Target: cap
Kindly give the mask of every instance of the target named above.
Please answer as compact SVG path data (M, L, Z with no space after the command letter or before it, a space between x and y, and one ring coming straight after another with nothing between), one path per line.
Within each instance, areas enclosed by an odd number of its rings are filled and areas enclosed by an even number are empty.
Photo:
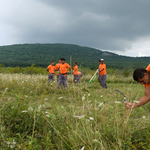
M99 59L102 61L104 61L104 59Z

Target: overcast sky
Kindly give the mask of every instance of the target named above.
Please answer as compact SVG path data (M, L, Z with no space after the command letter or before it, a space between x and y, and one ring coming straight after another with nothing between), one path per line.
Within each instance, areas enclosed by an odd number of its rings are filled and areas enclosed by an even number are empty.
M82 46L86 46L102 50L107 50L118 54L130 56L150 56L150 16L149 18L150 10L150 0L0 0L0 46L5 45L17 44L32 43L61 43L76 44Z

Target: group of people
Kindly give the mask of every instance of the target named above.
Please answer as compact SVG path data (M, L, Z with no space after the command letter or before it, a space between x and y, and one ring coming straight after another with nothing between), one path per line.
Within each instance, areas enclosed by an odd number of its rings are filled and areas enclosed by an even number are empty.
M65 58L63 58L59 59L59 61L55 66L55 62L53 61L50 63L52 64L47 67L47 71L49 72L48 77L48 82L51 82L49 81L54 80L54 76L56 71L57 73L57 78L58 86L58 90L60 87L62 83L64 87L67 87L67 74L70 73L71 69L71 66L65 62ZM77 83L77 80L80 84L81 81L82 73L78 71L78 69L77 62L74 62L74 66L75 64L74 69L72 65L72 67L74 76L74 83Z
M144 96L140 99L139 99L138 103L135 103L125 102L125 105L127 109L132 109L139 106L143 105L150 101L150 64L149 64L146 69L142 68L137 68L139 69L134 70L133 77L134 80L141 84L145 86L145 91ZM62 59L59 59L59 63L54 66L55 62L53 61L50 63L52 64L47 67L47 71L49 72L48 79L48 81L54 80L55 71L57 71L57 75L58 89L59 89L62 83L64 87L67 87L67 73L70 73L71 69L71 67L70 65L66 63L64 58L60 58ZM103 88L107 88L106 79L106 66L104 63L104 59L100 59L99 62L99 66L98 71L99 75L98 79L100 83L100 84ZM78 71L78 67L77 62L74 62L74 67L72 67L74 76L74 83L77 83L78 80L79 84L81 82L80 78L82 77L82 73Z

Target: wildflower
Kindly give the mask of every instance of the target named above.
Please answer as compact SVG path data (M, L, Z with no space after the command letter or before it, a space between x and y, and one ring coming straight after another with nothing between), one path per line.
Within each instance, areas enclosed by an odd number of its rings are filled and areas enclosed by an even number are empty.
M122 103L120 101L116 101L113 103L120 104Z
M43 105L40 105L37 110L38 112L41 111L42 108L46 108L45 107L44 103Z
M132 101L135 103L139 103L139 101Z
M4 93L3 91L3 95L7 92L8 88L5 88Z
M13 138L13 142L8 142L10 141L7 142L6 140L6 142L8 146L8 147L13 148L15 147L16 143L14 139Z
M46 114L48 114L47 110L45 113Z
M64 97L60 97L57 99L62 99Z
M48 98L43 99L46 100L48 100Z
M86 96L86 94L83 95Z
M27 113L27 111L25 110L21 111Z
M23 96L27 98L29 96L25 95Z
M98 107L100 107L103 103L103 102L99 104Z
M94 144L95 143L99 143L100 142L96 139L93 139Z
M49 117L49 115L46 115L46 117Z
M63 105L60 107L64 109L64 106Z
M90 93L87 95L90 96Z
M85 96L83 96L82 99L83 102L85 100Z
M91 101L90 99L89 104Z
M33 111L33 109L30 105L28 108L28 111Z
M99 96L102 97L103 97L103 95Z
M72 116L75 117L79 119L84 118L84 115L78 116L74 116L76 115Z
M93 117L89 117L90 120L94 120L94 118Z
M147 117L143 116L141 117L144 119Z
M83 150L84 150L85 146L84 146L80 149Z

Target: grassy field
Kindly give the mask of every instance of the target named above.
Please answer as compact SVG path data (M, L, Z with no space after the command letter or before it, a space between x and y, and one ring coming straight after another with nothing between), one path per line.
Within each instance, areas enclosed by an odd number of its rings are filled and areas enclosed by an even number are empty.
M14 74L0 74L0 149L9 149L28 150L32 149L43 150L87 150L107 150L146 149L150 149L150 117L149 108L150 104L147 104L141 107L131 110L127 110L124 105L123 97L120 93L113 91L117 89L121 91L126 97L128 102L136 101L144 95L144 87L134 82L132 77L123 77L118 75L114 76L107 76L107 81L108 89L103 89L97 80L88 84L91 75L86 75L81 78L82 83L76 85L72 82L73 76L68 76L68 88L64 89L62 86L58 91L56 82L47 83L47 75L36 75Z

